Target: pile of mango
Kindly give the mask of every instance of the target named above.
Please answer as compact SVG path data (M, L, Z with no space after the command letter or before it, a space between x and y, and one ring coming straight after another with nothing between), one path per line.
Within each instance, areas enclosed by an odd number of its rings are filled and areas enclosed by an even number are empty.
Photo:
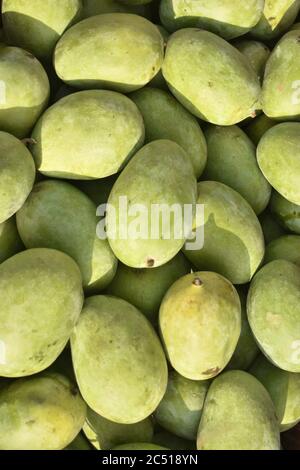
M0 44L0 450L43 449L196 450L276 450L282 448L281 438L300 421L300 0L2 0ZM156 238L121 237L125 215L130 220L133 203L149 208L154 204L204 207L204 218L193 220L193 236L204 232L203 247L188 250L185 236L166 236L163 222ZM98 237L99 221L107 226L108 239ZM109 236L116 214L119 237ZM128 202L125 212L118 204L124 196ZM106 212L99 214L96 208L108 202Z

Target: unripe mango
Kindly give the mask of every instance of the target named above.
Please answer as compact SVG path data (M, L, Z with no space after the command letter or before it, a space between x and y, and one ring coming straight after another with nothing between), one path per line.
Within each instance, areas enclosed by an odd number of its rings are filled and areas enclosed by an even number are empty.
M101 240L97 237L96 230L97 226L96 207L86 195L72 185L61 181L47 180L37 184L24 205L17 215L17 223L19 232L24 244L28 248L35 248L40 247L57 249L71 256L77 263L81 271L85 290L89 292L98 292L104 289L112 280L117 270L117 261L110 248L107 240Z
M258 163L262 171L266 178L276 191L280 193L287 200L295 204L300 204L300 189L299 185L300 177L300 123L281 123L268 130L261 139L257 148L257 157Z
M163 39L157 27L149 21L141 16L122 13L112 13L94 16L84 20L69 29L63 36L57 44L54 55L54 63L57 75L67 84L80 88L107 88L125 92L133 91L143 87L157 74L161 67L163 59Z
M261 213L266 207L269 201L271 194L271 187L263 175L257 163L256 156L256 149L254 145L245 133L237 126L222 127L216 126L211 126L206 129L205 135L208 149L208 158L206 167L204 172L203 179L214 181L218 181L227 185L243 196L257 214Z
M276 367L272 364L261 354L256 360L250 369L250 373L254 375L265 387L269 393L273 401L280 424L280 432L285 431L296 425L300 420L300 375L285 371Z
M254 37L263 41L270 40L277 37L289 29L289 28L295 20L298 14L300 8L300 4L299 0L266 0L264 3L263 13L260 20L250 33Z
M195 117L190 114L186 109L167 92L154 88L145 88L130 95L130 98L135 102L143 117L145 125L146 142L161 139L169 139L179 144L186 152L190 158L194 168L196 178L200 178L206 164L207 152L207 148L204 136L200 127Z
M16 380L6 387L0 393L0 450L61 450L73 441L83 425L86 415L86 406L77 389L64 375L45 373L29 378Z
M47 110L39 120L33 132L32 137L36 142L32 147L32 151L38 170L47 176L79 180L103 178L118 172L142 145L144 140L144 127L142 117L136 106L130 99L119 93L102 90L94 90L75 93L63 98Z
M115 182L119 174L112 175L112 176L95 180L80 180L73 182L76 186L78 188L83 192L96 204L97 208L101 205L107 203L110 193Z
M242 121L248 117L255 116L256 110L260 108L260 84L257 75L244 55L223 39L210 32L191 28L187 28L176 32L169 38L162 70L171 91L179 101L193 114L199 118L218 125L231 125Z
M152 442L155 444L171 450L196 450L196 448L193 441L186 440L179 437L166 431L162 431L155 434Z
M93 450L93 448L92 446L82 433L80 432L76 437L64 450Z
M159 316L160 331L169 360L175 370L181 375L192 380L205 380L215 376L222 371L229 361L236 347L241 330L241 307L239 297L233 285L226 279L218 274L210 272L197 272L185 276L175 282L167 292L161 305Z
M258 116L248 124L243 129L253 142L256 146L257 146L260 140L267 130L277 124L277 122L269 118L264 114L262 114Z
M256 41L252 40L247 40L243 39L241 40L237 40L233 45L241 52L242 52L249 61L251 65L257 74L260 80L262 80L264 75L265 66L270 54L270 49L266 45L261 42Z
M175 31L182 28L195 27L211 31L227 39L232 39L246 33L257 24L262 14L264 5L264 0L250 0L246 2L238 2L234 0L162 0L160 6L160 16L162 24L170 31Z
M132 13L149 18L151 17L151 12L148 6L138 4L136 5L129 5L116 0L82 0L83 8L81 16L83 19L101 14L110 13Z
M9 377L20 377L34 374L41 371L51 365L63 350L71 334L73 328L80 314L83 302L82 282L79 269L74 261L68 256L59 251L47 249L32 249L20 253L7 260L0 265L0 296L1 300L0 321L0 376Z
M192 215L195 207L197 187L193 167L184 150L177 143L167 140L157 140L143 147L132 159L120 175L113 188L108 201L106 224L109 242L117 258L123 263L134 268L149 268L158 267L170 261L180 250L184 244L186 235L184 231L184 204L189 205ZM161 210L166 207L166 224L162 219ZM125 208L122 200L127 197Z
M276 119L283 121L300 119L300 79L299 81L300 66L299 31L295 30L290 32L283 36L274 49L268 61L266 66L262 92L262 108L264 112L269 118Z
M191 271L191 265L180 251L171 261L157 268L149 269L139 269L131 268L120 263L114 278L107 289L107 293L123 299L137 307L152 323L156 324L160 305L163 298L169 287L178 279Z
M171 371L169 375L168 385L166 393L155 412L155 418L159 425L176 435L185 439L192 440L196 439L197 433L205 398L210 382L208 381L193 381L179 375L176 371Z
M270 202L270 210L272 214L275 218L278 223L282 226L284 230L289 231L300 234L300 205L292 203L276 192L274 190Z
M114 297L104 296L95 296L87 299L72 336L71 343L73 362L78 384L86 403L96 412L105 418L120 424L130 424L139 422L149 416L156 408L164 395L167 384L167 365L161 344L154 330L146 318L136 308L125 301Z
M84 425L83 430L86 436L95 448L99 450L104 450L111 449L118 445L125 444L129 441L142 442L148 441L151 442L153 437L153 423L151 418L147 418L137 423L131 424L121 424L115 423L104 418L89 408L88 408L86 421Z
M264 238L260 224L253 210L240 194L222 183L210 181L206 181L198 183L198 204L204 204L204 219L196 229L204 234L204 244L202 248L197 250L184 250L185 256L199 269L205 269L217 272L227 278L234 284L243 284L249 282L263 260L264 252Z
M0 47L0 54L0 129L10 133L19 138L29 137L29 133L47 104L49 99L50 87L48 78L44 69L38 60L28 52L19 48L13 47Z
M264 262L267 263L276 259L284 259L288 261L292 262L296 264L300 267L300 236L296 235L285 235L272 241L271 243L266 246L266 250Z
M23 245L17 230L15 218L13 217L0 224L0 263L1 263L23 249Z
M155 451L160 450L170 450L166 448L159 446L155 444L149 443L131 443L127 444L124 444L113 448L113 450L119 450L117 451L124 450L130 450L134 451L147 450L151 450Z
M270 212L271 211L267 210L262 214L260 215L259 219L263 232L266 245L267 244L285 234L286 233L284 229L276 220Z
M278 367L291 372L300 372L300 326L298 321L298 317L300 297L300 267L293 263L282 259L273 261L264 266L256 275L251 283L247 301L247 312L250 325L253 333L260 348L267 357Z
M229 371L216 378L210 388L206 399L198 433L197 446L199 450L280 450L279 428L274 406L270 397L263 385L253 376L243 371Z
M40 59L50 61L57 41L68 27L78 19L81 12L82 5L81 0L61 0L55 4L55 9L53 4L53 0L33 0L29 1L19 0L3 0L2 5L2 17L5 33L10 43L28 50Z
M13 136L5 132L0 132L0 224L4 222L12 216L21 208L29 194L33 186L35 177L35 168L33 159L31 154L23 143Z

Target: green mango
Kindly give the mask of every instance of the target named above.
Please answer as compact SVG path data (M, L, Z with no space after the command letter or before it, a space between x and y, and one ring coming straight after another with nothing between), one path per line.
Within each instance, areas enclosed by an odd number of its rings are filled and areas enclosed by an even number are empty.
M257 24L262 14L264 5L264 0L249 0L247 2L238 2L234 0L162 0L160 6L160 16L162 24L170 31L175 31L182 28L195 27L213 32L227 39L232 39L246 33Z
M217 272L227 278L234 284L244 284L250 281L263 259L264 253L264 239L262 230L254 211L241 195L229 187L221 183L212 181L206 181L198 183L198 204L204 205L204 219L196 227L196 233L204 232L204 244L202 248L197 250L184 250L185 255L197 269L203 269Z
M82 281L79 269L74 261L64 253L55 250L45 249L33 249L19 253L0 264L0 296L1 300L0 321L0 376L9 377L22 377L40 372L52 364L64 348L78 319L83 303Z
M161 89L167 91L169 91L168 87L162 73L162 72L161 68L149 83L149 87L152 87ZM158 28L163 38L164 42L164 52L169 36L169 32L166 30L160 25L156 25Z
M240 52L244 54L257 74L260 80L263 79L265 67L268 59L270 55L270 49L266 45L261 42L256 41L252 40L247 40L243 39L235 42L234 45Z
M260 85L258 77L246 57L233 46L215 34L202 30L189 28L178 31L172 35L168 41L165 58L162 69L165 78L171 91L179 101L196 117L217 125L231 125L242 121L248 117L253 117L260 106Z
M109 198L108 203L106 221L107 232L110 244L116 256L122 263L134 268L151 268L158 267L168 262L180 251L184 244L186 236L185 232L184 205L189 205L192 215L195 210L197 186L192 165L184 150L174 142L166 140L157 140L143 147L132 159L116 181ZM164 208L166 213L163 220Z
M259 219L264 235L266 245L267 244L285 234L286 233L284 229L277 222L271 213L267 209L264 213L260 215Z
M256 343L248 321L246 307L246 293L240 288L238 291L241 303L241 333L235 350L227 366L227 370L247 370L253 362L259 352L259 349Z
M86 415L86 406L75 386L63 375L45 373L37 376L17 380L0 391L0 450L62 450L76 437L84 423Z
M300 235L285 235L274 240L266 246L265 259L264 258L265 263L278 259L283 259L292 262L296 264L300 267Z
M300 268L296 264L281 259L272 261L263 267L255 276L250 287L247 302L247 309L248 319L253 333L260 348L264 353L276 366L288 371L298 373L300 372L300 326L298 320L298 316L300 297Z
M82 0L83 8L81 15L82 19L101 14L110 13L131 13L146 17L147 18L151 16L150 10L148 6L142 5L131 5L123 4L118 0Z
M199 450L280 450L279 428L273 403L269 395L263 386L256 378L244 371L228 371L215 379L208 392L198 433L197 446Z
M14 215L23 205L33 186L35 177L35 165L31 154L23 143L13 136L5 132L0 131L0 225Z
M180 251L171 261L157 268L149 269L139 269L131 268L120 263L118 267L116 275L107 289L107 293L114 296L122 298L132 304L142 312L152 323L156 324L160 305L166 292L176 280L191 271L191 265Z
M97 179L112 175L120 170L137 150L142 146L144 139L144 126L142 117L135 104L127 97L119 93L103 90L93 90L74 93L63 98L48 109L42 116L33 130L32 137L36 143L32 147L32 151L38 170L46 176L79 180Z
M266 0L264 3L264 9L260 20L255 27L251 29L250 34L254 37L263 41L268 41L282 35L294 22L299 12L300 6L300 0Z
M58 42L54 55L54 63L57 75L67 84L80 88L107 88L123 92L129 92L141 88L151 81L160 69L163 61L163 39L157 27L152 23L141 16L124 13L110 13L91 17L82 21L69 29Z
M53 0L37 0L33 1L15 0L2 0L2 19L5 33L10 43L32 52L38 59L50 61L56 44L59 39L67 28L79 19L81 12L82 5L81 0L60 0L56 3L54 9Z
M227 185L239 193L251 206L257 215L267 207L271 194L271 187L263 175L258 166L256 158L256 149L254 145L242 129L237 126L220 127L218 126L210 126L205 130L208 152L208 158L206 167L203 176L204 180L218 181Z
M73 183L79 188L83 192L96 204L97 208L101 205L107 203L112 188L118 177L118 174L114 174L114 175L104 178L96 180L91 180L77 181Z
M135 307L123 300L107 296L96 296L87 298L82 312L71 337L71 345L73 362L78 384L86 403L97 413L113 422L121 424L132 424L141 421L150 415L156 408L164 395L167 384L167 366L162 347L154 330L146 318Z
M0 223L0 263L1 263L23 249L23 245L18 233L15 218L12 217L4 222Z
M76 437L64 450L93 450L92 446L91 445L88 440L84 437L82 433L80 432Z
M151 3L154 0L118 0L121 4L130 5L142 5Z
M1 130L12 134L19 138L28 137L30 132L43 110L45 109L49 99L50 89L49 81L46 72L38 60L28 52L19 48L13 47L0 47L0 126Z
M205 380L199 381L190 380L179 375L176 371L171 371L169 375L168 385L166 393L155 412L155 418L159 425L174 434L188 440L195 440L200 420L205 398L210 382Z
M179 144L186 152L190 158L194 168L196 178L200 178L206 164L207 154L207 147L203 133L195 117L190 114L175 98L168 93L162 90L154 88L145 88L130 95L130 98L135 102L143 117L145 125L146 138L146 142L161 139L169 139Z
M270 204L270 210L272 214L278 223L282 226L284 230L290 231L300 235L300 205L292 203L274 191L271 197Z
M196 272L185 276L175 282L167 292L160 307L159 322L161 335L169 361L175 370L182 376L192 380L204 380L214 377L222 371L229 361L236 347L241 331L241 307L239 297L235 288L228 280L218 274L210 272Z
M284 35L273 50L266 66L262 91L262 108L264 113L270 118L277 119L282 121L293 120L300 120L300 82L299 78L300 72L299 31L295 30Z
M160 450L170 450L170 449L150 443L131 443L127 444L124 444L113 448L113 450L123 451L126 450L136 451L145 450L151 450L155 451Z
M300 30L300 22L296 22L298 23L294 23L289 29L289 31L298 30Z
M274 403L277 415L280 425L280 431L283 432L295 426L300 420L300 374L291 373L276 367L272 364L262 355L260 355L251 367L249 372L255 376L265 387L269 393Z
M188 440L183 439L176 436L175 435L165 431L163 431L156 434L155 434L152 442L157 445L162 446L171 450L196 450L196 448L193 442Z
M151 418L147 418L142 421L132 424L123 424L115 423L104 418L89 408L88 408L86 421L83 427L83 431L88 439L97 450L105 450L110 449L118 445L125 444L129 441L142 442L148 441L151 442L153 437L153 424Z
M268 130L272 127L277 124L277 122L268 118L265 114L261 114L254 119L243 128L245 132L250 138L256 146L257 146L260 140L267 130Z
M62 181L46 180L36 185L24 205L17 215L17 225L22 240L26 248L36 248L40 247L57 249L71 256L77 263L81 271L85 292L98 292L107 287L112 280L117 270L117 261L110 248L108 241L99 239L96 233L97 224L96 205L82 192L70 184Z
M287 200L295 204L300 204L300 189L299 185L300 175L300 123L282 123L273 127L266 132L260 141L257 148L257 157L258 163L262 171L266 178L276 191L280 193Z

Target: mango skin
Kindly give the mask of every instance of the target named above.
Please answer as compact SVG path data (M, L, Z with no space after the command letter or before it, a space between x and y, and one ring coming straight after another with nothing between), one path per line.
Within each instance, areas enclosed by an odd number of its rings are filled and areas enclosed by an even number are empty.
M170 371L169 376L168 385L166 393L155 412L155 418L159 425L174 434L185 439L192 440L196 439L197 433L205 398L210 382L208 381L193 381L181 376L175 371Z
M158 314L160 305L166 292L177 279L183 276L191 271L191 265L180 251L171 261L157 268L151 269L137 269L131 268L120 263L114 278L108 287L106 292L111 295L122 298L138 308L153 324L157 323Z
M59 251L47 249L32 249L17 254L0 265L0 291L1 301L0 324L0 348L1 352L0 371L0 376L9 377L23 377L37 373L45 369L52 364L62 351L70 337L72 330L80 314L83 302L82 282L79 269L74 261L68 256Z
M81 432L76 436L76 438L63 450L93 450L93 448L91 444L89 442L83 435Z
M75 386L63 375L45 373L37 376L15 381L0 392L0 415L1 423L0 450L60 450L67 446L76 437L84 423L86 414L86 406Z
M192 0L162 0L160 6L160 18L163 25L170 31L175 31L182 28L195 27L211 31L228 40L243 35L256 25L260 18L263 10L264 0L250 0L246 4L232 0L197 0L196 2Z
M270 49L263 43L258 41L241 39L234 42L234 46L242 53L244 54L257 74L260 80L263 79L265 67L268 59L270 55Z
M293 24L299 12L300 6L299 0L267 0L264 4L264 8L262 16L256 26L250 31L250 35L263 41L267 41L275 38L281 35Z
M186 152L190 158L194 168L196 178L200 178L206 164L207 154L207 148L205 138L201 129L195 117L190 114L174 97L165 91L149 87L130 94L130 98L135 102L143 117L145 125L146 142L161 139L169 139L179 144Z
M153 425L151 417L134 424L121 424L115 423L104 418L89 408L88 408L86 421L83 427L83 430L86 436L92 444L97 450L104 450L111 449L117 445L126 444L128 441L143 442L147 441L151 442L153 437Z
M299 78L300 70L299 31L295 30L284 35L273 50L266 66L262 92L262 108L265 114L270 118L283 121L294 120L300 120L300 83Z
M191 441L180 438L166 431L162 431L155 434L152 442L157 445L162 446L171 450L196 450L196 448L193 442Z
M259 353L259 349L256 343L248 321L246 307L246 302L247 298L246 293L247 289L239 288L238 293L240 298L241 304L241 333L235 350L226 368L228 370L247 370L253 362L258 354Z
M264 253L264 238L260 224L253 210L240 194L222 183L210 181L206 181L198 183L198 204L204 204L204 219L202 224L195 229L199 231L204 230L204 244L201 250L183 250L186 256L197 269L204 269L214 271L226 277L234 284L244 284L250 281L263 259Z
M235 288L228 280L218 274L210 272L196 272L187 275L175 282L167 292L161 305L159 316L159 323L161 335L169 361L175 370L182 376L192 380L204 380L214 377L222 371L229 361L236 347L241 330L241 307L239 297Z
M272 364L261 354L250 368L250 373L254 375L265 387L269 393L273 401L280 424L280 431L283 432L295 426L300 420L300 374L296 374L285 371L276 367Z
M54 9L52 0L37 0L29 2L22 0L3 0L2 5L2 19L5 33L9 42L24 49L29 51L41 60L51 61L53 51L58 40L67 28L77 20L78 21L82 6L81 0L62 0L58 2Z
M227 185L239 193L251 206L256 214L260 214L267 206L271 195L271 187L263 175L257 164L256 155L256 149L254 145L245 133L237 126L222 127L216 126L211 126L206 129L205 134L208 151L208 158L206 167L203 175L203 179L213 181L218 181Z
M299 186L300 172L300 123L281 123L268 130L261 139L257 148L257 160L261 170L274 189L282 195L287 200L295 204L300 204L300 190Z
M253 120L245 127L243 129L253 142L256 146L257 146L260 140L267 130L268 130L272 127L277 124L277 122L269 118L264 114L262 114L258 116Z
M264 262L267 263L276 259L284 259L288 261L292 262L296 264L300 267L300 236L296 235L284 235L279 238L274 240L269 244L266 247L265 257Z
M94 180L79 180L72 183L79 189L87 195L94 203L98 207L103 204L107 203L112 188L118 177L118 173L113 175L105 178Z
M171 260L181 249L185 242L185 233L174 234L174 216L170 222L170 232L159 223L157 238L151 236L151 230L156 228L155 217L151 217L151 212L154 204L167 204L169 208L175 203L181 208L188 203L194 210L196 202L197 190L196 180L191 162L182 148L174 142L167 140L157 140L143 147L130 161L117 180L113 188L108 201L106 224L109 242L114 253L123 264L135 268L152 268L161 266ZM130 208L135 202L143 206L142 217L148 221L148 231L145 223L141 222L142 228L145 232L142 237L135 239L128 231L137 220L137 216L130 213ZM127 196L128 208L128 221L127 228L119 216L120 212L124 210L118 198ZM121 229L125 231L125 240L120 235ZM166 178L169 182L166 187Z
M142 145L144 141L144 126L142 117L136 106L130 99L119 93L103 90L93 90L74 93L63 98L47 110L40 119L33 130L32 137L37 143L31 146L38 170L46 176L78 180L85 180L102 178L113 174L119 171Z
M151 12L148 6L142 5L128 5L123 4L119 1L115 0L82 0L82 5L83 7L81 15L82 19L101 14L110 13L131 13L146 17L150 19L151 15Z
M187 28L176 32L168 40L165 58L162 69L164 77L172 93L189 111L197 117L213 124L222 125L232 125L242 121L248 117L255 115L255 111L260 108L260 85L258 77L246 58L234 47L221 38L212 33L202 30Z
M83 89L90 88L107 88L126 93L141 88L151 81L160 69L163 61L163 39L157 27L149 21L141 16L124 13L112 13L93 16L78 23L67 31L57 44L54 55L54 63L57 74L61 80L72 86Z
M274 191L271 198L270 203L270 210L272 214L276 220L283 228L283 230L293 232L300 235L300 205L294 204L283 197L278 193Z
M77 263L81 271L85 291L90 293L100 291L107 287L112 280L117 270L117 261L110 248L107 240L101 240L97 237L96 230L98 220L96 216L96 205L83 193L66 182L51 180L46 180L34 186L33 190L17 216L17 224L20 235L26 248L36 248L40 247L57 249L71 256Z
M29 137L30 132L43 110L45 109L49 99L50 89L49 81L46 72L38 60L28 52L16 47L0 47L0 54L1 97L0 104L0 127L2 131L8 132L19 138ZM18 85L22 82L22 86Z
M279 428L273 403L269 395L263 386L256 378L244 371L228 371L215 379L208 392L198 433L197 450L280 450ZM226 423L226 432L224 432L224 423Z
M115 447L111 450L135 450L133 451L140 450L170 450L165 447L159 446L155 444L149 443L127 443L129 444L125 444L118 446Z
M260 215L259 219L264 235L266 245L267 244L281 236L286 234L286 232L276 220L270 212L269 210L265 210L264 213Z
M71 338L71 345L73 362L78 385L87 404L96 412L105 418L120 424L132 424L141 421L150 415L156 408L164 395L167 384L167 365L162 347L154 330L146 318L135 307L120 299L107 296L95 296L87 299Z
M1 131L0 134L0 223L4 222L15 214L21 208L29 194L33 186L35 177L35 165L31 154L24 144L12 135Z
M0 224L0 263L1 263L15 254L22 250L24 247L18 233L15 218L13 217Z
M297 318L299 309L300 293L300 268L296 264L281 259L272 261L263 267L256 275L251 283L248 295L247 304L247 313L250 326L257 342L261 350L273 364L282 369L292 372L300 373L300 358L299 347L300 329Z

